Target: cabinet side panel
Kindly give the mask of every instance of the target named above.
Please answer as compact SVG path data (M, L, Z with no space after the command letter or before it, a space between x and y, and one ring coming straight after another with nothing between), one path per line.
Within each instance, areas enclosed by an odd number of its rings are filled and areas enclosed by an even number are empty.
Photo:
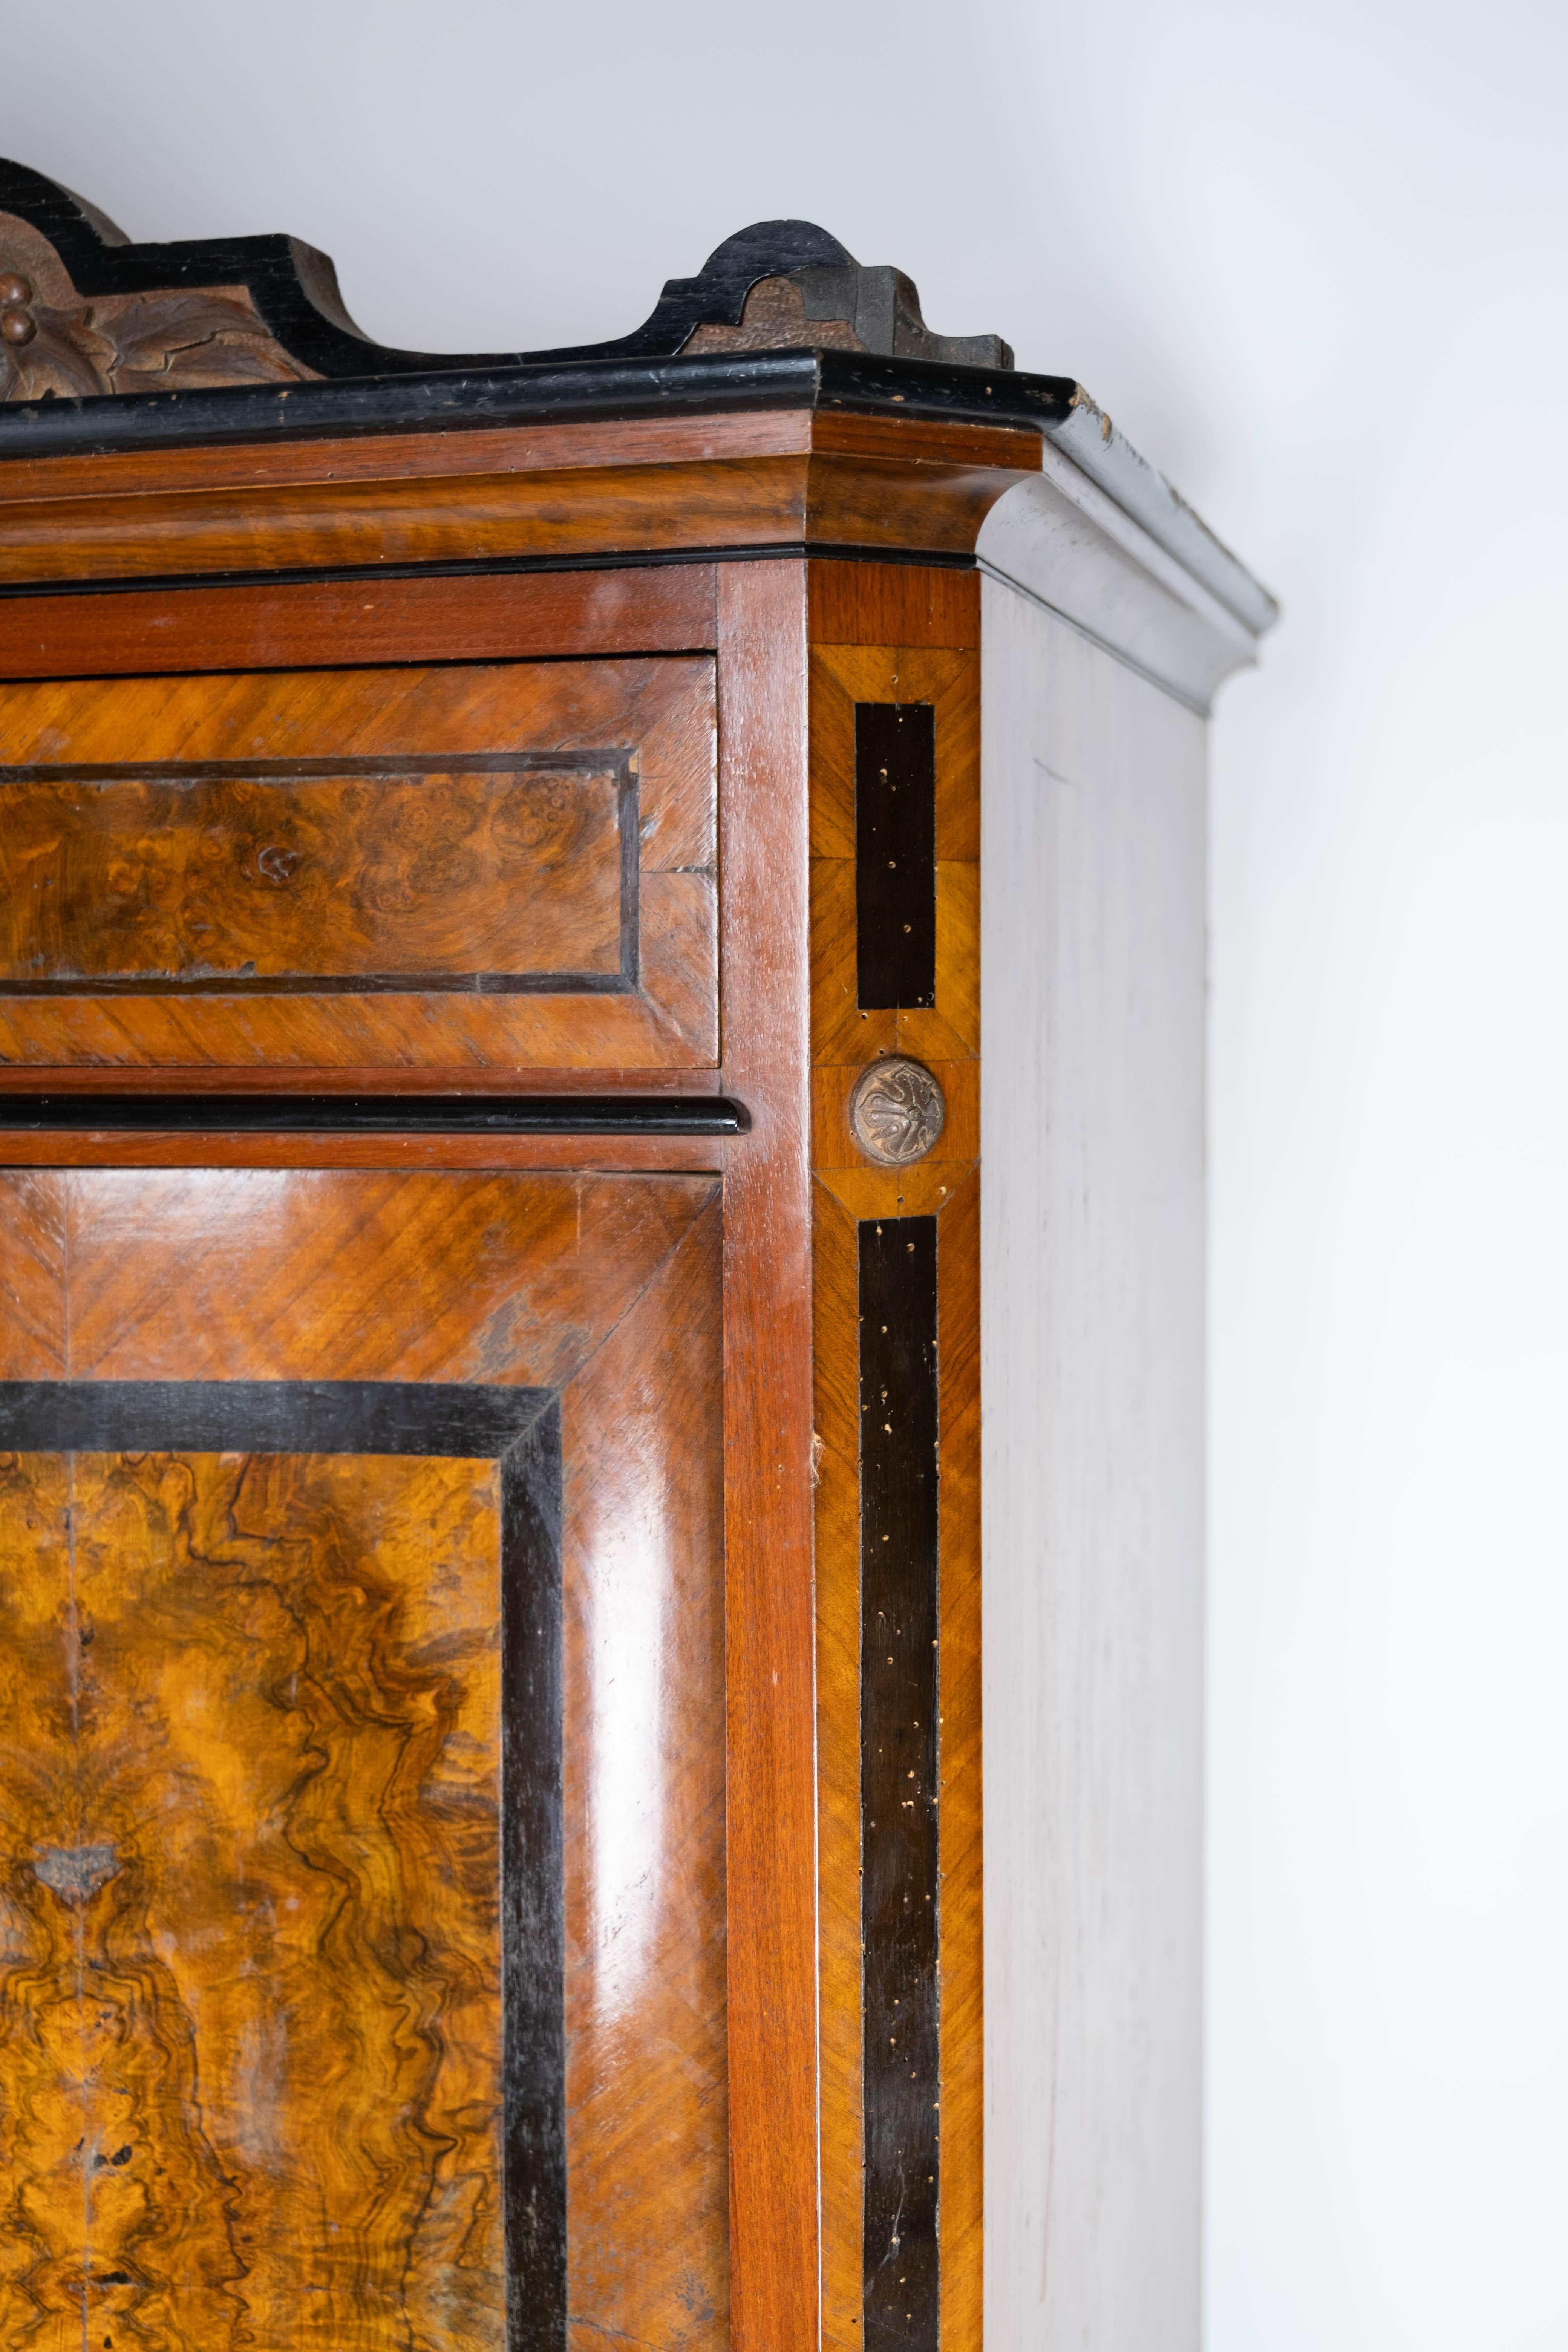
M1008 587L983 583L983 1018L982 1199L985 1986L987 2196L985 2293L990 2352L1195 2352L1199 2338L1202 1814L1205 730L1201 720Z

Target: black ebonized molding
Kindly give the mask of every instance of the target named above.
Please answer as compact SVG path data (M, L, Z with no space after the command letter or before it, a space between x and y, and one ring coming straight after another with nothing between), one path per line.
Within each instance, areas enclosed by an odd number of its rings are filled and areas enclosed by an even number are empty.
M565 2105L561 1418L554 1393L531 1388L390 1382L0 1382L0 1447L25 1452L221 1452L416 1455L498 1460L500 1467L500 1578L502 1666L500 1913L503 2011L503 2189L508 2352L565 2352L567 2168Z
M155 574L136 577L0 582L0 601L68 595L141 594L175 590L270 587L419 578L467 578L547 572L668 568L671 565L790 560L898 564L972 572L978 568L975 555L963 551L827 542L777 541L742 546L724 545L658 551L616 551L364 566L284 567L257 571ZM289 667L333 667L344 665L323 661ZM528 657L580 660L580 654ZM712 650L711 645L689 646L688 651ZM497 657L487 654L474 658L488 664ZM412 655L407 660L423 663L428 656Z
M629 362L603 359L563 364L450 366L428 374L384 376L371 373L381 354L366 346L363 376L337 382L269 384L0 404L0 459L403 432L461 430L500 425L768 408L833 409L1046 429L1071 414L1074 380L838 351L741 352Z
M80 1093L0 1094L0 1132L329 1134L333 1133L716 1137L747 1133L752 1120L744 1105L721 1096L385 1096Z
M866 2352L937 2352L939 2308L939 2001L938 1756L939 1663L937 1223L932 1216L862 1222L858 1227L861 1571L861 1734L864 2176L863 2235Z
M567 2341L567 2202L564 2009L562 1453L560 1406L553 1396L501 1461L502 1530L501 1928L503 2008L503 2169L505 2212L507 2352L562 2352Z
M331 258L287 235L135 245L92 206L29 167L0 160L0 209L27 221L51 243L88 298L245 288L277 342L321 381L0 404L0 457L180 446L792 404L1014 424L1040 429L1256 633L1271 627L1279 608L1069 378L1019 374L996 337L957 339L967 358L912 358L908 331L937 348L920 318L917 290L896 271L863 271L832 234L809 222L784 220L753 224L723 242L694 277L668 280L651 315L631 334L579 346L519 353L437 354L383 347L363 334L345 312ZM872 340L868 351L799 349L682 354L699 326L740 324L748 293L762 278L783 275L801 285L831 277ZM859 302L877 279L886 281L862 320ZM988 344L994 358L978 364L973 352Z
M856 858L858 1003L861 1009L931 1009L935 1005L936 960L935 742L933 707L930 704L857 703L855 711Z
M311 1381L0 1381L0 1447L20 1451L236 1451L500 1458L538 1420L548 1396L538 1389L432 1383Z

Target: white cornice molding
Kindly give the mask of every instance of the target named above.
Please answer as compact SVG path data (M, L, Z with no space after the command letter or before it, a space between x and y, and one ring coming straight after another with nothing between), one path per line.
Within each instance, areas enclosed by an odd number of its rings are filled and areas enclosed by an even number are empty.
M1014 487L991 509L975 549L982 570L1043 605L1167 692L1205 713L1223 678L1255 661L1259 636L1278 613L1271 598L1255 583L1257 626L1234 610L1239 593L1225 601L1182 559L1152 533L1049 439L1045 441L1041 473ZM1212 550L1220 546L1156 474L1136 461ZM1250 578L1226 555L1243 581ZM1105 447L1097 430L1091 441Z

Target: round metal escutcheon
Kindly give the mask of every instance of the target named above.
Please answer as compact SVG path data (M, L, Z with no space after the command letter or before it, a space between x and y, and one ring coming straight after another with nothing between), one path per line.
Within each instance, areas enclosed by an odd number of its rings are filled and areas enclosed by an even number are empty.
M849 1101L849 1122L857 1143L868 1156L885 1165L906 1166L927 1156L940 1137L945 1121L945 1100L937 1080L921 1064L905 1057L890 1057L870 1066L857 1082Z

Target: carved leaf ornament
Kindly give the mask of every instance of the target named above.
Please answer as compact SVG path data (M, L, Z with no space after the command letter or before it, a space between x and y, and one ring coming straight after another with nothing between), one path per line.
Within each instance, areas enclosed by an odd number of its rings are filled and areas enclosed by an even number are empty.
M245 287L232 287L87 298L79 294L63 263L44 235L14 215L0 213L0 401L90 396L258 383L304 381L314 373L291 358L268 332Z

